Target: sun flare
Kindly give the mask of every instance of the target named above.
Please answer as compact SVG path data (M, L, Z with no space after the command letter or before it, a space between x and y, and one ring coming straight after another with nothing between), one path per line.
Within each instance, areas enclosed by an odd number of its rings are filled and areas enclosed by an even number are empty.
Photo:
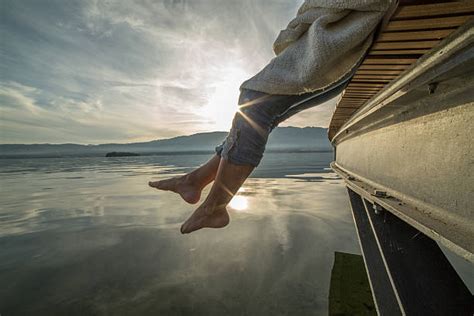
M234 66L222 67L222 80L214 85L214 93L210 96L207 104L200 110L200 114L212 123L212 130L219 130L224 131L229 129L234 115L238 107L237 107L239 92L239 88L241 84L248 76L242 69Z
M240 211L245 211L248 207L248 200L246 197L238 195L235 195L229 204L229 205L233 210Z

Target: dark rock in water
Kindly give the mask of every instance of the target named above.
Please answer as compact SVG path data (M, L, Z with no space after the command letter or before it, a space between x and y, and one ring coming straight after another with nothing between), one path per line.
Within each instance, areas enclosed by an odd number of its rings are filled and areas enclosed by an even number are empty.
M135 156L139 156L141 155L137 153L125 152L110 152L106 154L106 157L120 157Z

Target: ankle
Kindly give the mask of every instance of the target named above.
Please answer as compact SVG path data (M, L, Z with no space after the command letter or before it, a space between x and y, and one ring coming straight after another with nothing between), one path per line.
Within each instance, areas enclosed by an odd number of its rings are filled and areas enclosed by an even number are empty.
M226 210L226 204L218 203L217 203L213 201L204 201L202 205L201 206L204 210L205 213L210 214Z
M191 176L191 174L186 174L180 177L180 181L182 184L189 185L194 185L195 180L194 177Z

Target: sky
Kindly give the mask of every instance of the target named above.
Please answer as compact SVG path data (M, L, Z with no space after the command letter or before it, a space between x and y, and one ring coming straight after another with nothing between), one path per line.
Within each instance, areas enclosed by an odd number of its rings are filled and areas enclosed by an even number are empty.
M203 132L228 130L237 105L240 84L263 68L274 56L272 44L278 34L295 15L302 0L154 0L76 0L1 0L0 13L0 143L77 143L88 144L145 141ZM335 102L330 101L284 122L283 126L328 126Z

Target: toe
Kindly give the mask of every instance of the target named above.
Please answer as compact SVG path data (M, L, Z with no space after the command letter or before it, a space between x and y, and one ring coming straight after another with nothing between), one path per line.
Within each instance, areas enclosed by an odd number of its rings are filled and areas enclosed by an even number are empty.
M204 227L202 223L203 223L203 218L190 217L181 227L181 229L180 229L182 234L188 234L195 231L200 229Z

